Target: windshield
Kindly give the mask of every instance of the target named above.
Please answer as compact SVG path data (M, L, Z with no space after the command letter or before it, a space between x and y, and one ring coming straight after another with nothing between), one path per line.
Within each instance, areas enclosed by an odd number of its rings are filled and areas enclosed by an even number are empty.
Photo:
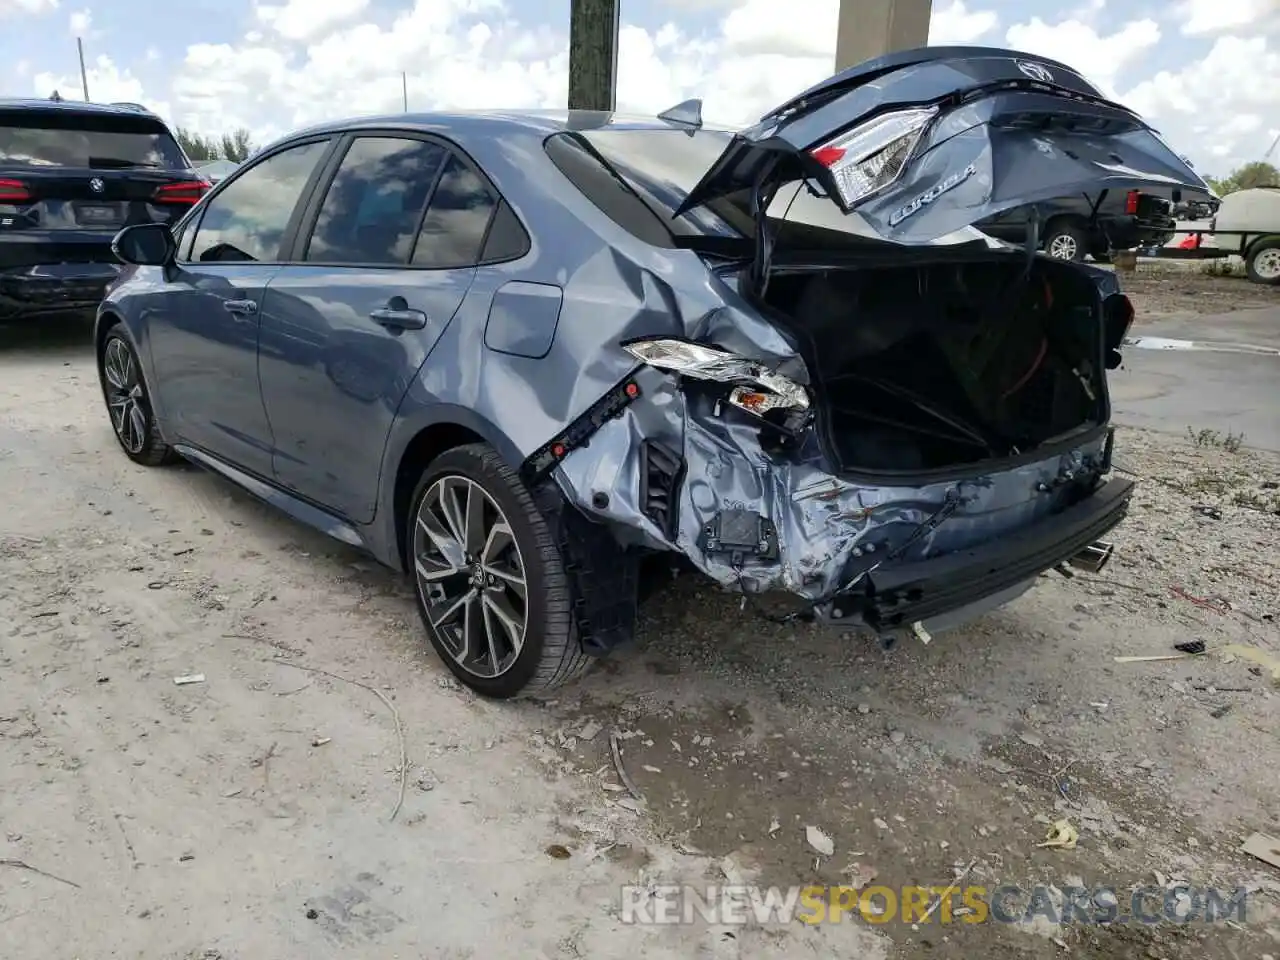
M0 112L0 166L47 168L63 167L117 169L136 167L176 170L187 169L187 163L177 143L164 125L156 119L147 117L80 114L70 111L23 110Z

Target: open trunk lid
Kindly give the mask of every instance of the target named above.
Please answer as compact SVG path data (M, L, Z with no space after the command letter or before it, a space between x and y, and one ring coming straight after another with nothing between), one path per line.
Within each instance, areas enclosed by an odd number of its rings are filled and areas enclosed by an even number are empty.
M1179 201L1183 191L1208 195L1209 187L1141 118L1123 106L1108 101L1078 73L1063 64L996 48L932 47L881 57L836 75L767 114L755 125L738 133L682 204L678 214L742 191L752 191L762 220L774 191L783 184L803 180L816 185L846 214L857 213L880 239L901 244L926 244L1010 209L1060 197L1137 188ZM768 244L761 244L757 256L768 256Z

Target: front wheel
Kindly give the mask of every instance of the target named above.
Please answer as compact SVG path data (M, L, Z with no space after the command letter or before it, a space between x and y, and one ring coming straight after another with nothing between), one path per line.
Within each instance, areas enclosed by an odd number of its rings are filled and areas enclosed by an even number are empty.
M127 456L135 462L147 466L158 466L176 459L171 447L161 437L154 415L149 393L136 352L130 342L117 331L108 332L98 362L100 382L115 436Z
M419 611L434 648L459 681L485 696L501 699L547 691L578 676L588 663L575 627L570 586L553 532L522 481L489 445L473 444L448 450L431 463L415 489L407 534L408 559L415 585Z
M1271 285L1280 284L1280 239L1270 239L1257 244L1250 252L1246 262L1246 273L1249 280L1256 283Z

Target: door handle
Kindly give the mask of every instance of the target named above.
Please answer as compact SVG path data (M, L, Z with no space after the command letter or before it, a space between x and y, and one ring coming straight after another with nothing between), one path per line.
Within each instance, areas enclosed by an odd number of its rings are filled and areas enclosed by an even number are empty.
M256 315L258 311L258 305L256 301L249 299L231 299L223 301L223 306L226 311L234 315L243 316L249 316Z
M384 327L391 329L423 329L427 322L427 316L425 312L410 308L390 305L370 311L369 317L375 322Z

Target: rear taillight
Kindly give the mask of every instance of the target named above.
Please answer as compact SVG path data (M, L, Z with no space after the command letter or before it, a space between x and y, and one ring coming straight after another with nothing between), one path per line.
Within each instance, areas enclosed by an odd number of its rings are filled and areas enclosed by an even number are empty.
M16 204L27 203L32 200L32 194L24 182L17 180L0 178L0 204Z
M926 128L938 111L932 108L899 110L873 119L810 151L811 158L829 172L837 192L837 202L847 211L892 183L901 175Z
M1140 191L1136 190L1130 190L1126 197L1125 212L1129 215L1136 215L1139 210Z
M212 186L209 182L203 180L165 184L158 187L153 196L153 202L158 204L175 205L192 205L199 201Z

